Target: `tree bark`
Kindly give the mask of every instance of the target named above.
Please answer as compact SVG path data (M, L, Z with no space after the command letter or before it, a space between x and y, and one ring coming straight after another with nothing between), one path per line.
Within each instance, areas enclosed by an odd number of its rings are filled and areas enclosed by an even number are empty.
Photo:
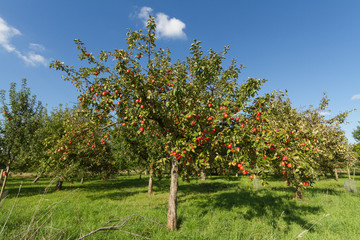
M84 182L84 177L82 177L80 183L82 186Z
M350 169L351 168L347 167L347 172L349 180L351 180L351 176Z
M0 184L2 183L2 179L3 171L5 170L1 169L0 178Z
M38 175L33 181L32 183L34 184L40 179L41 175Z
M151 196L152 195L153 181L151 171L150 173L149 179L148 190L148 196Z
M167 216L167 228L171 230L176 230L177 226L177 201L178 181L178 164L175 158L172 161L171 176L170 193L169 198L169 202Z
M201 181L205 181L206 179L206 175L204 169L201 169L200 175L201 177Z
M9 166L7 166L6 171L6 175L5 173L4 179L2 185L2 187L0 193L0 202L1 200L3 195L7 180L9 171Z
M338 172L336 167L334 170L335 176L335 180L338 181Z
M62 178L59 178L55 187L55 191L63 189L62 188L63 181Z
M302 197L302 192L300 187L297 187L295 198L296 199L300 199L301 201Z

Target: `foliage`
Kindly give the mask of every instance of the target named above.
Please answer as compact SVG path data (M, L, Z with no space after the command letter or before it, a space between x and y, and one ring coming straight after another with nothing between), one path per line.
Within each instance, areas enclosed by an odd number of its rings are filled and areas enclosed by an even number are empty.
M0 131L1 144L0 149L0 158L2 166L12 167L15 170L31 169L37 161L36 157L35 146L42 139L33 135L41 126L42 122L42 118L46 111L42 104L36 100L36 96L31 94L30 89L27 85L26 79L22 79L22 83L21 90L16 91L16 84L12 82L9 92L9 102L6 101L5 90L0 91L1 110L3 115L3 120Z
M44 138L38 149L39 156L41 160L40 172L55 173L59 176L69 179L74 178L79 178L95 174L100 174L104 177L109 175L115 172L115 164L111 157L109 143L109 135L105 128L101 129L93 129L91 123L83 113L83 109L75 106L74 108L64 108L60 107L51 112L50 116L47 117L45 125L37 134Z

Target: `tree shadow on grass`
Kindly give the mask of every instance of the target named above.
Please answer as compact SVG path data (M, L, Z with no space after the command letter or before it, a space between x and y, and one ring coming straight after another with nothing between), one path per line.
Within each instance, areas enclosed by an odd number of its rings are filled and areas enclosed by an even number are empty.
M314 193L318 194L318 193L322 194L337 195L343 194L343 191L338 190L329 188L324 188L314 187L310 187L312 188L308 188L304 191L305 193L316 194ZM271 187L271 189L275 191L290 192L294 192L294 189L290 187Z
M238 186L239 185L238 181L237 183L230 182L226 183L222 182L203 182L199 183L189 184L183 185L179 185L179 191L180 191L186 195L188 194L195 193L210 193L227 190Z
M282 231L287 231L291 224L295 224L301 226L308 226L309 222L304 218L308 214L316 214L321 212L322 208L319 206L307 206L292 199L294 195L293 189L287 188L283 189L290 193L283 195L277 193L277 192L264 189L262 190L248 190L240 187L234 188L234 184L220 184L216 181L215 183L201 184L200 187L188 186L182 188L183 191L199 192L200 194L188 197L186 197L186 192L184 197L180 197L179 203L189 201L199 210L198 214L203 216L215 210L222 210L239 212L239 215L246 220L259 219L262 221L270 221L267 223L276 229L281 225ZM208 192L217 192L204 198L204 194L201 194ZM198 190L202 188L202 192ZM286 227L283 227L284 223Z
M132 194L127 192L134 192L132 195L141 192L145 192L144 188L148 185L148 178L143 178L141 179L133 177L123 178L108 179L103 182L99 179L88 181L81 185L79 182L74 182L72 187L70 186L70 182L66 181L63 182L62 191L78 189L82 191L88 192L101 191L105 192L105 195L99 194L99 198L108 197L114 199L118 199L122 198L121 195L128 196ZM22 182L22 187L18 198L25 197L30 197L36 195L42 195L45 191L48 194L54 193L55 189L56 181L53 181L53 179L45 178L41 179L39 182L34 184L32 183L33 179L27 178L23 179L18 178L14 179L9 179L5 189L9 191L8 192L7 199L16 198L19 188L19 187ZM107 191L115 191L119 190L117 194L109 193L107 197L106 194Z
M24 197L29 197L37 195L41 195L45 193L49 193L53 192L54 186L55 188L56 181L51 182L53 181L50 179L46 179L46 181L43 180L35 184L32 183L33 179L31 178L9 178L6 185L5 190L6 191L8 191L8 195L6 197L7 199L16 198L18 194L19 190L20 190L19 196L18 195L19 198ZM48 184L52 183L50 186ZM21 185L21 189L20 189L20 185Z

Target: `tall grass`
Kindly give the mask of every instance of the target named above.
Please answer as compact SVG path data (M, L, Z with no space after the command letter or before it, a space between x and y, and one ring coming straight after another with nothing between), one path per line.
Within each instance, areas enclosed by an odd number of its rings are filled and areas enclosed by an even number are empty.
M346 192L343 186L346 176L336 181L332 179L322 180L304 192L304 200L300 201L293 200L294 191L280 181L270 181L269 185L260 190L253 190L248 178L209 177L205 182L193 180L189 183L179 181L178 212L179 230L169 231L165 229L169 181L155 182L153 196L147 196L147 178L139 180L137 176L112 178L105 181L97 180L86 181L83 185L75 181L72 187L68 183L64 183L64 190L54 192L54 182L48 187L52 179L42 179L36 184L32 184L32 179L26 178L9 179L9 193L1 208L0 225L4 227L0 239L77 239L100 228L116 225L118 230L103 229L83 239L142 239L142 237L150 239L308 239L360 239L360 195ZM17 198L20 182L24 183Z

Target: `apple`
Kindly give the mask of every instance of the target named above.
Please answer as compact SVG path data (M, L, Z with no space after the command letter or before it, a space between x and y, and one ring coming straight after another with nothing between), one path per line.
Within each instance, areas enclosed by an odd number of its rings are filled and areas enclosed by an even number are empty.
M292 167L292 163L288 163L287 166L287 167L291 168Z
M249 178L252 179L255 177L251 174L250 176L249 174Z
M280 166L285 166L286 165L284 161L283 160L280 164L282 165Z
M306 187L309 186L309 182L304 181L302 184L304 184L302 185Z
M229 143L227 147L230 149L232 148L232 145L230 144Z

